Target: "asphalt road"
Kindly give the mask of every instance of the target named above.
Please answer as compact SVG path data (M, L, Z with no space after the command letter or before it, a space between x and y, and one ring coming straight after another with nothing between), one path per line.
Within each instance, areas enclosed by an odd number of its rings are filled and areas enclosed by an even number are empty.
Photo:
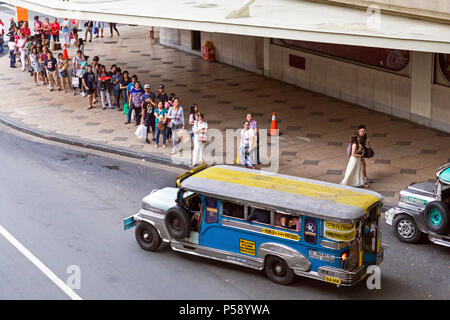
M68 266L77 266L80 271L80 289L73 289L82 299L420 299L449 299L450 250L430 243L407 245L396 240L387 225L383 224L383 242L390 245L382 265L381 290L368 290L364 283L355 287L338 287L311 279L301 278L289 287L277 285L269 281L262 272L174 252L166 244L158 252L150 253L140 249L134 238L134 230L123 231L122 219L138 211L142 198L153 189L173 185L178 169L157 165L90 154L76 149L68 149L57 144L49 145L35 138L31 139L0 126L0 227L5 229L64 282L69 278ZM0 299L70 299L65 293L4 237L0 235Z

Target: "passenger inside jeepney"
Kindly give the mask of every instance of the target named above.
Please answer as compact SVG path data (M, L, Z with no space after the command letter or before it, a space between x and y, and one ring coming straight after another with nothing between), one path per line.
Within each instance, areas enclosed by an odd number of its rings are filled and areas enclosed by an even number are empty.
M285 228L295 230L297 230L297 223L298 219L299 218L288 215L279 213L277 213L275 217L275 226L282 227L280 228Z
M199 195L196 195L192 197L188 199L187 199L185 203L190 213L192 214L191 219L192 230L196 232L200 231L199 230L201 215L201 200Z
M247 222L251 222L254 221L265 224L270 224L270 211L265 210L257 208L250 208L250 213L246 219Z

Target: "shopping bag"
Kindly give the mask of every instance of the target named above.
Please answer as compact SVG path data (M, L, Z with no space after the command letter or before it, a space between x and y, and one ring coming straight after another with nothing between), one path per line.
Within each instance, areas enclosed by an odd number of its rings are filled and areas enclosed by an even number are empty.
M99 28L95 27L93 29L93 34L97 35L96 34L98 33L98 29Z
M77 77L72 77L72 86L77 87L79 86L79 78Z
M240 160L240 151L237 155L235 162L235 164L240 164L241 163Z
M136 137L140 140L145 140L146 138L147 131L147 127L145 125L141 124L142 125L139 125L135 132Z
M125 101L123 108L124 113L127 115L128 115L129 109L128 103L126 102Z

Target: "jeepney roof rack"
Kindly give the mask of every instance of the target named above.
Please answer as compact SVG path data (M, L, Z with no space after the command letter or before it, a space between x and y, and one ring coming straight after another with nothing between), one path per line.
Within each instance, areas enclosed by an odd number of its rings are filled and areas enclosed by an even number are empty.
M236 166L222 165L213 165L211 166L203 167L182 177L179 184L180 188L208 196L245 204L263 207L276 211L282 211L297 215L308 215L336 222L356 222L366 215L369 209L377 202L382 203L383 197L376 192L344 186L332 183L279 174L263 171L248 169Z
M199 172L207 168L208 166L208 164L202 164L178 176L177 175L176 182L177 187L180 187L182 181L183 181L188 178L194 174Z

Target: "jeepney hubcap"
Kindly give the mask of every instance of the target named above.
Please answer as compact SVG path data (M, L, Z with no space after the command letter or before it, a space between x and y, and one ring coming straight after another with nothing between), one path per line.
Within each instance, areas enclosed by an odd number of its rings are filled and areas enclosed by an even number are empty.
M415 232L415 227L413 223L411 221L407 220L403 220L399 222L398 227L398 233L404 238L410 238L414 236Z
M151 242L152 238L152 237L151 233L147 230L144 230L142 233L142 237L144 241L149 242Z
M178 218L174 218L171 220L171 224L174 229L178 231L181 229L181 223L179 219Z
M430 212L429 218L431 223L436 226L441 224L442 220L442 218L440 212L436 209L432 209Z
M272 267L275 274L279 276L284 276L285 274L285 268L283 264L279 262L275 262Z

